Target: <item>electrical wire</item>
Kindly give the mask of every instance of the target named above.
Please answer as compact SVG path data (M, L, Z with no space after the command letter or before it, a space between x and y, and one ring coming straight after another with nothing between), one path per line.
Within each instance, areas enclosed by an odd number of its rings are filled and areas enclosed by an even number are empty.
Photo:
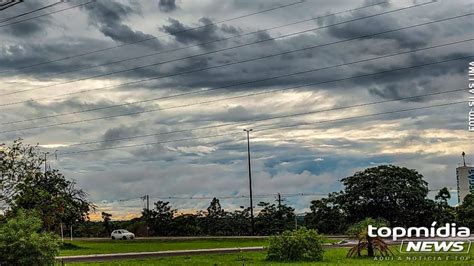
M112 75L119 74L155 66L157 66L180 61L213 54L244 47L269 41L272 41L309 32L313 32L317 30L324 29L365 19L393 13L433 3L434 2L426 2L428 3L416 4L411 6L375 14L342 22L332 24L313 28L284 35L273 37L239 45L216 50L195 55L187 56L166 61L144 65L127 69L91 76L54 84L42 86L34 88L25 89L7 93L0 94L0 96L4 96L27 92L64 85L96 78L100 78ZM343 43L349 41L367 38L381 34L384 34L388 32L398 31L401 29L397 29L376 34L375 35L371 34L355 38L351 38L347 40L338 41L327 44L323 44L306 47L268 55L221 65L194 70L175 73L153 78L154 80L171 77L179 76L185 74L193 73L216 68L238 64L252 62L259 60L265 59L297 52L305 51L317 48L324 47L335 44Z
M351 62L313 69L280 75L263 79L245 82L244 84L247 84L271 80L314 72L345 66L391 57L442 47L472 41L474 40L474 38L465 40L451 42L428 47L402 52L359 60ZM153 112L193 106L218 102L227 100L253 96L269 93L280 92L284 90L295 89L294 85L293 87L282 88L274 90L270 90L261 92L235 96L217 99L201 102L168 107L151 109L128 113L95 118L84 120L80 120L68 122L63 122L66 124L72 124L107 119ZM8 125L45 119L53 118L70 115L76 115L81 113L102 110L135 104L155 101L161 99L166 99L172 96L163 96L165 97L160 97L121 104L117 104L109 106L88 109L70 112L39 117L14 121L2 122L0 125ZM209 91L215 91L219 89L234 87L238 85L233 84L225 86L209 89L205 91L195 91L201 93ZM45 126L48 127L59 125L64 125L62 122ZM39 127L30 127L23 129L18 129L21 130L34 129ZM241 86L243 83L236 83ZM301 86L295 86L297 88L301 88ZM308 85L304 85L306 88Z
M134 85L139 83L171 77L213 69L237 64L250 62L272 57L279 56L295 52L294 50L282 53L274 54L262 57L254 58L246 60L229 63L215 66L198 69L167 75L144 79L105 87L83 90L76 92L67 93L58 95L52 97L50 96L21 101L2 104L0 104L0 107L9 106L23 103L32 102L39 100L56 98L64 96L73 95L94 91L121 87L130 85ZM430 24L457 18L469 16L474 14L474 12L472 13L463 15L440 20L410 26L388 31L363 36L344 40L336 42L323 44L317 47L328 46L333 44L340 43L350 41L357 39L362 39L373 36L402 30ZM300 50L299 48L297 52L310 49L314 49L316 47L307 47ZM186 94L187 95L199 92L193 91ZM176 97L178 96L169 96L167 98ZM184 93L179 95L180 96L186 95Z
M258 132L266 131L276 129L298 127L305 125L311 125L343 121L354 119L370 117L374 116L391 114L419 110L433 108L438 107L442 107L464 103L467 101L456 101L458 102L453 102L413 108L383 112L369 114L335 119L324 120L315 122L294 125L280 126L256 130ZM145 143L126 145L85 150L58 153L58 155L64 156L65 155L74 155L87 153L100 151L113 150L127 148L140 147L144 146L161 144L179 142L194 140L198 140L205 139L242 134L239 132L233 132L231 133L219 134L204 136L187 138Z
M222 38L214 40L191 45L162 51L155 52L148 54L143 55L119 60L97 65L74 69L61 72L53 74L42 75L41 78L43 79L50 76L59 75L97 68L106 66L111 65L117 65L117 64L133 60L136 60L158 55L163 54L167 54L178 51L201 46L212 44L218 42L225 41L239 37L262 33L272 30L295 25L310 21L314 21L315 20L337 15L344 13L351 12L371 7L380 5L385 3L389 3L391 1L385 1L360 7L337 12L328 14L325 15L297 21L282 25L259 30L242 34L235 35L230 37Z
M215 22L206 24L200 26L177 31L155 37L151 37L131 42L124 43L117 45L104 48L87 52L47 61L17 68L0 72L0 73L4 73L8 72L21 70L43 65L62 61L80 57L97 53L107 51L118 48L136 44L156 39L167 36L172 36L176 34L180 34L186 32L207 27L216 25L235 20L259 14L291 6L299 4L304 3L304 1L299 1L284 5L283 5L260 11L236 17ZM82 5L90 4L97 0L93 0ZM0 25L0 27L6 26L11 24L5 25ZM59 11L64 11L63 9Z
M0 22L1 23L3 23L17 18L31 14L48 8L65 3L65 1L63 0L38 8L38 9L31 10L27 12L10 17L5 19L1 19Z
M198 72L206 70L214 69L231 65L250 62L272 57L279 56L290 53L295 52L294 50L282 53L274 54L263 57L254 58L246 60L229 63L215 66L192 70L173 74L134 81L111 86L98 88L90 89L53 96L49 96L45 97L22 101L2 104L0 104L0 107L14 105L23 103L32 102L39 100L61 97L62 96L72 95L84 93L92 91L108 89L113 88L124 87L122 86L132 85L144 82L186 74ZM469 16L473 15L473 13L463 15L435 21L410 26L393 30L363 36L355 38L348 39L341 41L319 45L319 47L324 46L328 46L336 43L340 43L373 36L406 29L425 25L457 18ZM193 91L185 94L183 93L178 96L180 96L198 93L197 91ZM299 51L311 49L313 49L316 47L309 47L302 49L298 49ZM178 97L176 96L169 96L165 98ZM236 86L235 84L230 86Z
M16 132L35 129L55 127L57 126L68 125L87 122L96 121L100 120L120 117L124 116L137 115L145 113L149 113L163 110L166 108L159 108L157 109L152 109L130 113L116 115L112 115L104 117L100 117L58 123L38 126L27 127L16 129L1 131L0 130L0 134ZM323 84L331 83L336 81L340 81L345 80L352 79L355 77L349 77L349 78L313 83L296 86L288 87L275 90L272 92L305 87ZM413 69L415 67L413 66L408 67L368 74L357 76L357 78L370 76L379 74L409 69ZM451 62L457 60L465 59L474 57L474 55L470 55L470 56L451 59L443 60L435 62L431 62L422 66L437 64L435 63L442 63ZM216 99L214 100L177 106L172 107L177 108L187 107L200 104L207 104L220 101L223 99ZM246 97L250 95L243 95L228 97L226 99L227 101L229 98L234 99ZM263 91L259 94L268 93L268 91ZM258 93L253 93L252 96L259 95ZM168 110L173 108L169 107Z
M46 13L32 17L12 22L5 24L0 25L0 29L1 28L17 24L27 21L33 20L42 17L58 13L69 10L79 7L88 5L89 4L93 3L97 0L93 0L88 2L72 6L62 9Z

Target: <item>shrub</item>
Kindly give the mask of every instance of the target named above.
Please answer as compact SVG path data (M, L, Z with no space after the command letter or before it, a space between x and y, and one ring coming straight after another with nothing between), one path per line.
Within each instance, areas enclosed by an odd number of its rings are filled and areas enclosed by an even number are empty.
M54 264L54 259L59 251L59 241L55 236L49 233L40 233L42 222L35 212L19 210L14 216L8 218L7 222L0 226L0 264L13 265L50 265Z
M286 231L279 235L270 237L270 244L268 250L267 259L273 261L318 261L322 260L324 252L322 248L323 240L321 236L316 231L312 229L301 228L301 229L290 231Z

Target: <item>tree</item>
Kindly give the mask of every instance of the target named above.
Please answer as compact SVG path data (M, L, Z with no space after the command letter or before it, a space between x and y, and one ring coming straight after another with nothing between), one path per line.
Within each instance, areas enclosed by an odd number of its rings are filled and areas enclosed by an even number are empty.
M353 248L350 249L347 254L347 257L351 257L356 255L360 257L361 255L361 251L365 249L367 250L367 255L374 258L376 250L381 256L386 256L393 255L389 247L382 238L378 237L373 237L369 236L368 231L368 226L371 225L375 227L379 227L386 226L386 222L382 220L378 219L367 218L349 227L347 234L350 236L355 237L358 241Z
M338 193L331 193L327 198L323 198L320 200L315 200L311 201L310 208L311 212L305 215L305 223L308 228L316 229L321 233L330 234L334 234L344 232L347 228L347 220L346 213L341 205L341 200ZM337 221L336 223L333 221Z
M233 235L249 235L250 233L251 224L250 219L250 207L245 208L241 205L240 209L235 210L235 211L228 214L228 220L230 231L228 234Z
M142 217L151 229L155 235L163 236L164 235L169 235L171 231L171 226L172 220L176 212L176 210L172 208L169 204L169 202L158 201L154 203L154 209L148 210L144 209L142 213Z
M345 189L344 194L341 195L343 203L343 208L347 211L348 219L353 221L362 220L367 217L382 218L386 220L393 226L411 226L424 225L426 218L419 215L420 211L426 206L425 198L428 193L427 182L423 180L423 176L415 170L405 168L391 165L384 165L371 168L358 172L351 176L342 179Z
M203 228L201 228L199 220L203 218L202 217L198 215L194 214L182 214L174 217L173 222L173 230L172 235L185 236L192 236L201 235L203 232Z
M101 216L103 220L103 225L105 232L105 234L106 236L110 234L112 230L111 229L111 220L112 214L107 213L102 211Z
M295 225L295 218L294 209L284 204L282 204L279 208L274 204L263 202L261 202L257 205L262 209L257 216L255 224L256 232L260 235L270 235L288 230L293 229Z
M37 210L43 222L44 228L51 230L63 223L69 226L77 222L81 222L86 219L92 205L87 201L85 192L77 188L75 182L67 180L63 175L56 170L52 170L45 173L38 172L23 179L15 188L16 193L10 203L13 210L18 208L32 210Z
M462 203L457 209L458 222L460 225L468 227L472 230L474 229L474 194L468 194L464 199Z
M435 197L435 201L433 202L435 203L433 217L433 221L437 221L439 225L440 224L450 223L454 221L455 219L455 211L453 207L448 204L448 200L452 197L449 191L446 187L443 187L438 193Z
M206 222L207 233L211 235L224 235L226 230L224 227L225 227L225 218L227 214L220 204L219 199L215 198L213 198L210 204L207 209Z
M67 180L63 175L56 170L51 170L44 173L41 170L41 165L44 161L43 156L37 146L26 145L20 140L16 140L11 147L6 147L4 144L0 145L0 200L5 202L14 210L18 209L37 210L43 222L43 227L48 230L54 229L61 223L65 223L69 225L79 221L84 221L93 206L86 198L86 193L82 190L77 188L75 182Z
M55 256L59 254L59 241L53 234L46 232L40 233L42 222L38 215L33 211L26 211L19 209L7 220L5 224L0 225L0 264L11 265L53 265L55 261Z
M13 197L19 192L16 188L25 178L33 176L40 172L41 172L40 167L44 161L44 160L37 146L24 145L20 139L14 141L11 147L8 147L4 144L0 144L0 201L3 201L9 204L13 201Z

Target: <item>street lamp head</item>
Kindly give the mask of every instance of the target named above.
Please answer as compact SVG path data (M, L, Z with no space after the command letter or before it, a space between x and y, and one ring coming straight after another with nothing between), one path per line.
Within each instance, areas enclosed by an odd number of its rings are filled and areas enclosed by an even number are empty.
M254 130L252 129L245 129L243 131L249 132Z

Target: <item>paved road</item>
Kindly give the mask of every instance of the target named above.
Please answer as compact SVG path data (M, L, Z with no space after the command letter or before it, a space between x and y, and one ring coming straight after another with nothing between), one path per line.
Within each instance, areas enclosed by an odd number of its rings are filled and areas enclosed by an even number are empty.
M269 237L270 236L171 236L169 237L138 237L135 239L140 240L193 240L218 239L265 239ZM72 240L89 241L93 241L110 240L110 238L86 238L80 237L82 238L75 238ZM346 239L349 238L345 235L325 235L324 237L331 239ZM65 238L66 241L69 238Z

